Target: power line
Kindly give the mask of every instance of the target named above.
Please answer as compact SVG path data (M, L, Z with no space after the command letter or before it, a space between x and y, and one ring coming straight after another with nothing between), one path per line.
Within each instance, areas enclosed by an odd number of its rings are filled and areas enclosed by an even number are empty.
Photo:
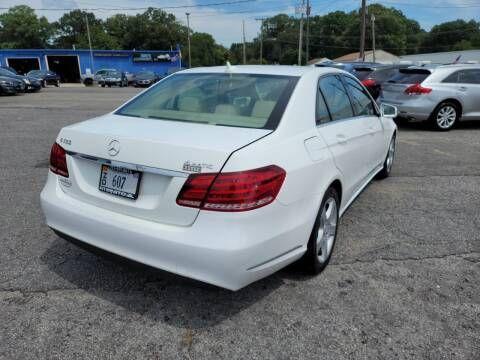
M166 9L182 9L193 8L206 7L228 5L247 3L254 2L258 0L235 0L233 1L228 1L212 3L205 4L183 5L168 6L158 7L151 6L147 7L113 7L105 8L106 7L89 8L32 8L33 10L40 11L61 11L82 10L86 11L117 10L146 10L150 8L159 9L163 10ZM10 7L0 7L0 10L6 10L10 9Z
M476 7L480 7L480 4L471 4L473 3L454 5L444 5L446 6L438 5L424 5L416 3L415 4L411 3L396 2L384 1L375 2L376 4L387 5L408 6L412 6L420 8L432 8L436 9L443 8L447 9L454 8L465 8Z

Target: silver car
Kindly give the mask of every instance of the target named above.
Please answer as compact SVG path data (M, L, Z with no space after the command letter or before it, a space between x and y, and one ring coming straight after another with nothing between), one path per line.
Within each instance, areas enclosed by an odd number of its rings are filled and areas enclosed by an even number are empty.
M480 120L480 64L456 64L454 65L445 65L434 67L411 67L401 70L383 85L379 102L395 105L398 109L400 118L422 121L430 121L437 130L449 130L460 120Z

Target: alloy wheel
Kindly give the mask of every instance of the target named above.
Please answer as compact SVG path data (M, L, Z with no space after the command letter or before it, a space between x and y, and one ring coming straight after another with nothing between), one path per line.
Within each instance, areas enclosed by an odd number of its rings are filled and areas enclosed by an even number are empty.
M442 107L441 107L438 112L436 117L436 121L438 125L441 129L447 129L453 126L454 123L456 119L457 115L456 109L452 106L451 105L447 105Z
M395 136L391 141L389 147L387 156L386 163L387 172L390 173L394 161L395 153Z
M338 220L338 216L337 205L336 201L333 197L329 197L325 202L321 213L320 224L318 231L317 238L317 253L318 259L320 263L325 263L328 259L332 250L336 234L336 229Z

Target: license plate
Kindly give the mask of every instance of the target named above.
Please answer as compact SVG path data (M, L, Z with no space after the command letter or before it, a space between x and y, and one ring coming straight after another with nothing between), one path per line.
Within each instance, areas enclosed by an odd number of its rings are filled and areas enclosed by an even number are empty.
M131 199L135 199L138 197L138 193L141 176L141 172L121 167L102 165L101 170L99 184L99 190L105 192L115 195Z

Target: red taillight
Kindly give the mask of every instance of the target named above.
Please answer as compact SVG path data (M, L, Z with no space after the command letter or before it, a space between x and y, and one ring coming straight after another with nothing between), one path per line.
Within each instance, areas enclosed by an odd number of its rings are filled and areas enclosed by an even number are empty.
M409 95L416 95L427 94L431 92L433 90L430 88L424 87L417 83L406 88L404 92Z
M365 87L372 87L376 85L376 81L373 79L370 78L363 80L362 83Z
M54 143L51 149L50 160L50 170L54 173L60 175L64 177L69 177L66 159L66 153L64 149L56 143Z
M199 208L206 210L219 211L243 211L250 210L264 206L274 201L282 185L286 175L285 171L279 167L274 165L246 171L215 174L210 173L202 174L191 174L185 183L177 198L177 204L184 206Z

